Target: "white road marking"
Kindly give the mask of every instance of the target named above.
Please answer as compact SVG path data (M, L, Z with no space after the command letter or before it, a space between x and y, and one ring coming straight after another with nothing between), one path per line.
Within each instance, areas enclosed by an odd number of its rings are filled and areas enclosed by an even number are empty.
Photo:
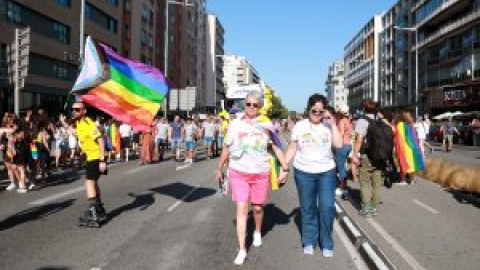
M191 167L191 164L183 164L185 165L180 165L176 167L177 172L179 170L185 169Z
M366 270L370 269L368 267L362 259L356 248L353 245L347 236L343 229L341 229L339 225L337 220L335 220L334 226L333 228L336 234L338 235L340 239L347 251L355 265L357 269L362 270Z
M81 192L85 190L85 186L81 186L76 188L59 193L45 198L30 202L29 204L32 205L36 206L43 205L51 201L57 200L57 199L71 195L76 193Z
M183 197L172 205L167 209L167 212L171 212L181 204L199 188L199 186L194 186L196 187L189 192Z
M416 204L429 211L434 214L440 214L440 212L439 212L433 208L422 202L416 199L411 200Z
M426 270L411 254L392 237L382 226L373 219L371 218L367 218L369 219L366 219L379 234L396 250L411 267L412 268L418 270Z
M388 266L386 266L382 260L376 253L368 242L364 242L362 245L363 248L368 255L373 261L373 262L377 268L377 269L382 270L389 270Z
M128 174L133 173L144 169L148 166L142 166L132 169L126 171L125 174Z

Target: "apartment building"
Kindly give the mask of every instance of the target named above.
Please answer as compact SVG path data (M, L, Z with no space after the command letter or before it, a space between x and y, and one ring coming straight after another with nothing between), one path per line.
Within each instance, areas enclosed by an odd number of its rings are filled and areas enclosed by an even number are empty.
M328 74L326 82L326 91L330 104L334 108L338 108L342 104L347 104L348 93L346 88L344 86L344 64L343 59L335 62L330 66L328 70Z
M412 53L418 52L419 56L418 81L419 104L422 111L428 111L434 114L456 110L467 111L480 110L480 1L476 0L418 0L413 2L411 12L413 21L412 26L418 30L418 43L412 47Z
M380 33L383 31L381 19L384 14L373 16L347 44L344 48L345 87L348 89L348 104L352 112L354 112L361 109L361 105L363 100L370 98L379 101L379 92L380 84L379 79L380 71Z
M155 55L155 35L157 34L155 20L156 22L155 16L161 16L155 12L157 6L154 0L124 0L122 23L121 29L122 33L122 48L121 52L124 56L141 62L150 65L154 65Z
M216 112L221 106L221 100L225 98L225 89L223 80L224 74L223 67L224 69L224 36L225 32L223 27L217 16L213 15L208 15L207 20L207 52L206 57L207 69L207 91L206 96L207 106L215 108Z
M223 72L224 75L223 80L226 90L230 87L241 84L258 84L261 80L259 75L255 68L248 62L244 56L229 55L225 55L223 58L224 61Z
M8 65L7 60L14 37L15 28L30 26L31 32L29 61L28 70L28 75L25 82L25 87L21 90L20 101L20 109L42 105L45 108L52 111L61 109L77 75L80 38L81 1L65 0L0 0L0 71L4 74L0 74L0 111L13 110L13 86L9 81L6 73ZM90 35L118 51L121 47L121 29L122 7L119 0L91 0L86 2L85 11L85 35Z

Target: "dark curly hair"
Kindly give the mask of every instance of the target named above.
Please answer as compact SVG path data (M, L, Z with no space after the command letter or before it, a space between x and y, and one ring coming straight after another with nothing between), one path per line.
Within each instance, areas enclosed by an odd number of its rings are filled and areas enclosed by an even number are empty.
M328 106L328 101L326 97L320 94L316 93L316 94L311 95L308 100L307 107L308 112L316 103L322 103L325 108Z

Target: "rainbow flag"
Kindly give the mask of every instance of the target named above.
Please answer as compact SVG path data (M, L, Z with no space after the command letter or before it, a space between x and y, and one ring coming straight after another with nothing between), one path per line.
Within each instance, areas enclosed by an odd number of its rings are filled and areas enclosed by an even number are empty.
M83 101L109 114L116 119L131 126L138 131L148 131L151 124L170 88L163 74L154 67L122 57L105 45L101 44L97 46L92 39L88 36L85 47L85 54L84 64L75 84L72 90L73 94L80 95Z
M30 149L31 155L33 160L37 160L38 158L38 149L36 143L37 142L32 142L30 145Z
M399 160L400 170L404 173L411 173L425 169L423 157L420 150L419 143L415 130L412 124L407 124L403 122L395 124L395 134L394 143L398 162Z
M109 126L108 131L109 143L110 143L112 150L113 151L119 153L121 146L121 137L118 129L114 123L113 123Z
M266 131L272 141L279 149L283 148L280 140L270 119L264 115L260 115L257 119L255 126L260 129ZM277 156L273 153L271 153L269 158L270 168L270 178L271 190L275 190L279 189L278 177L280 169L280 163Z

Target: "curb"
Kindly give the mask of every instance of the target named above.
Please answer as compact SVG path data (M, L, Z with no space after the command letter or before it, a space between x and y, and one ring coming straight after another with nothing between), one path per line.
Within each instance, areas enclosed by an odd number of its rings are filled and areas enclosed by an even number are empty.
M336 199L335 206L337 213L336 217L339 223L346 233L349 238L355 246L362 258L370 269L381 270L395 270L397 269L380 248L374 244L370 238L361 228L351 217L350 213L343 208L340 203Z

